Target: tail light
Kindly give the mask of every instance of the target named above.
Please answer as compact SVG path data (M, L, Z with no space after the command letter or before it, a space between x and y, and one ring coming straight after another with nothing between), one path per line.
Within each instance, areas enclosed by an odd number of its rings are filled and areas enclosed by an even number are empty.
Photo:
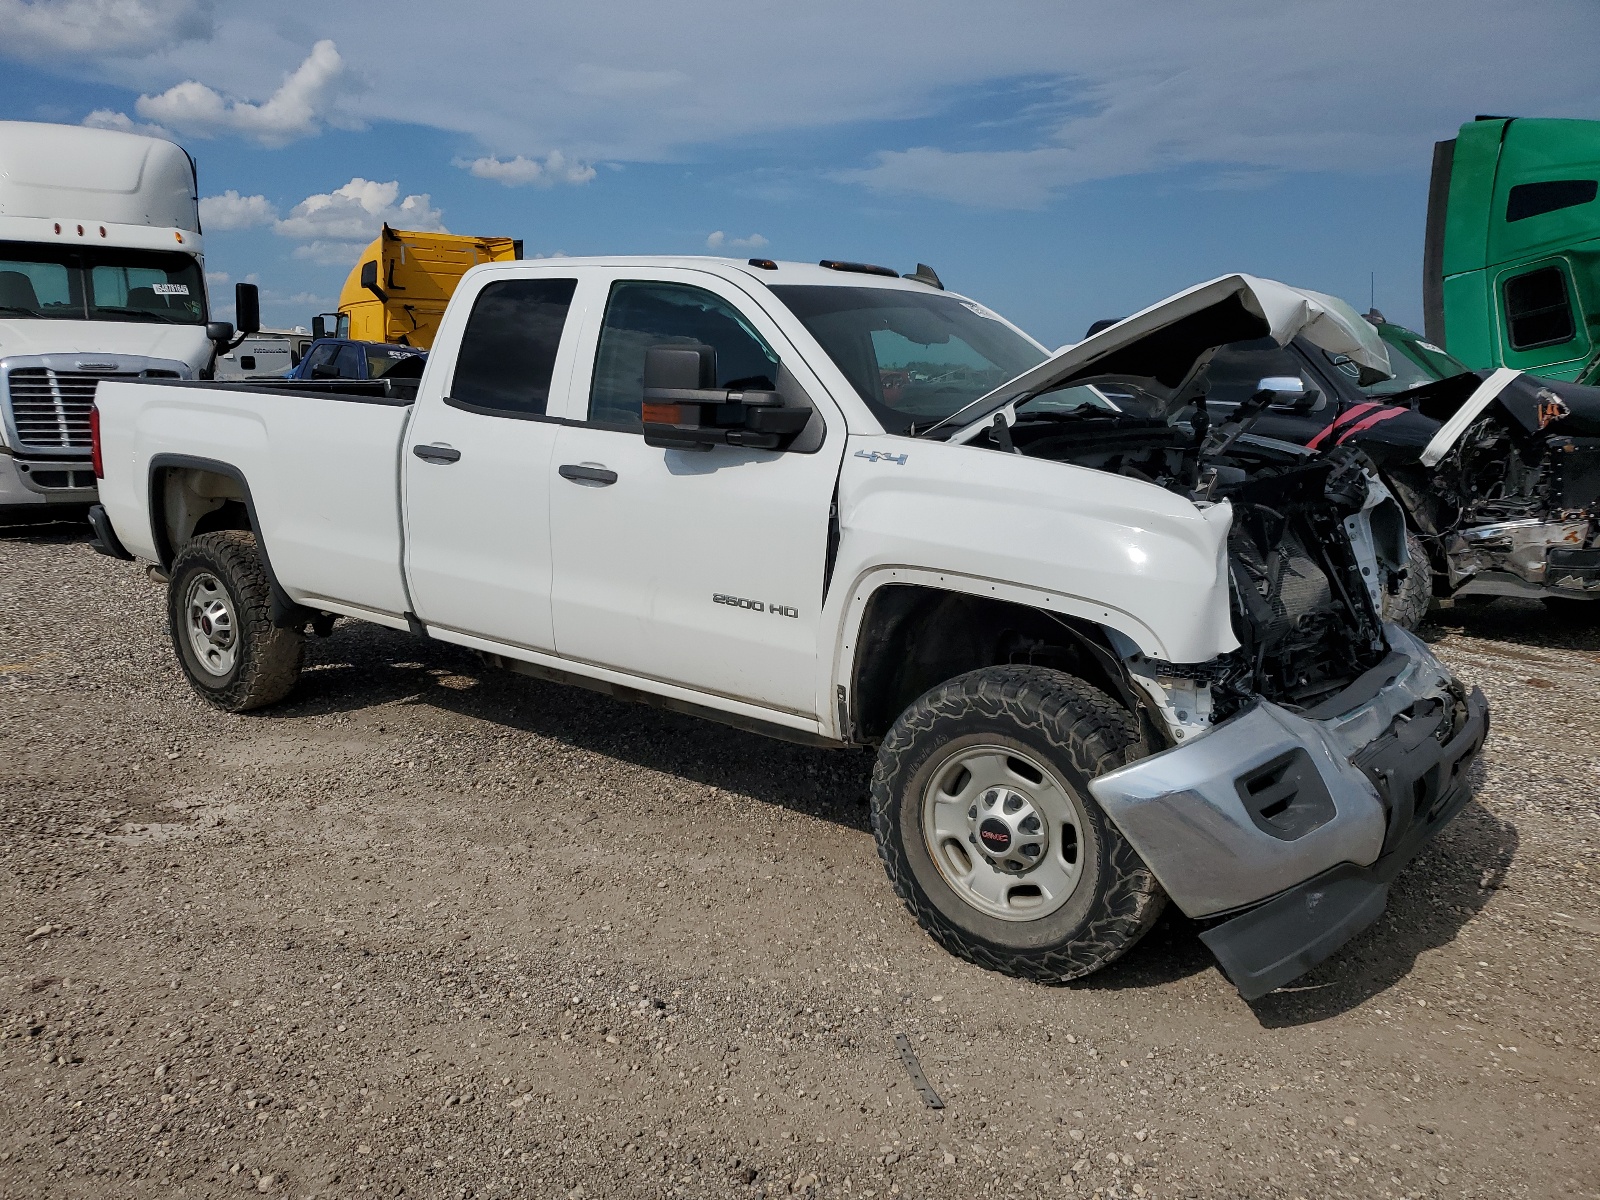
M90 411L89 417L91 441L91 461L94 474L97 479L103 479L104 475L102 455L100 416L98 405L93 405Z

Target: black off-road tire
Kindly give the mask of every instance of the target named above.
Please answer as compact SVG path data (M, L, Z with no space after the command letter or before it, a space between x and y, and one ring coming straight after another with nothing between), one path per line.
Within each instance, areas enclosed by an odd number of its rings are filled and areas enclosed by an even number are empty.
M1103 692L1066 673L1029 665L984 668L952 679L922 696L898 718L881 745L872 781L871 816L879 854L897 894L921 926L949 951L985 968L1046 983L1059 983L1086 975L1122 956L1151 928L1166 905L1166 896L1152 872L1088 793L1088 780L1130 762L1138 753L1137 729L1129 713ZM985 913L962 898L935 865L922 832L923 795L933 772L958 740L981 738L985 745L1014 746L1053 770L1079 800L1086 820L1080 837L1081 877L1063 907L1036 921L1003 920Z
M1384 619L1395 623L1409 631L1415 631L1428 613L1432 599L1433 585L1433 571L1427 549L1419 534L1408 527L1406 533L1408 560L1405 579L1401 581L1399 592L1384 595L1383 613Z
M229 530L205 534L192 539L177 555L171 567L168 594L169 631L182 669L195 691L215 707L230 712L242 712L270 705L286 697L296 684L304 660L304 635L301 629L275 626L271 617L270 582L253 533ZM206 576L217 583L232 610L236 647L230 668L220 674L204 666L189 634L188 609L191 586Z

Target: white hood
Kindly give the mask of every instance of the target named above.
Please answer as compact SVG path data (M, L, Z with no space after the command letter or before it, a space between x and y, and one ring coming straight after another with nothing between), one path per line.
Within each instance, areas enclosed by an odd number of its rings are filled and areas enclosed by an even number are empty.
M1269 337L1282 346L1298 336L1327 351L1388 375L1390 371L1387 351L1375 328L1339 298L1237 273L1215 279L1169 297L1062 351L990 393L988 399L1014 402L1043 391L1104 376L1138 379L1149 393L1173 398L1215 349L1234 342ZM960 443L984 426L997 405L980 401L972 410L983 415L949 440Z
M0 359L26 355L57 354L96 354L141 356L155 359L187 362L195 371L209 363L213 349L202 325L160 325L142 322L127 322L8 319L0 319Z

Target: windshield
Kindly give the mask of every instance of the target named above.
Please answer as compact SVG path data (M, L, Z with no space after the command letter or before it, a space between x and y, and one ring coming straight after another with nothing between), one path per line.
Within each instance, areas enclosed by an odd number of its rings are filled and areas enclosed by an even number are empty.
M204 324L207 320L203 279L198 262L188 254L103 247L67 247L0 241L0 317L186 324Z
M421 351L409 348L387 345L368 345L366 349L368 377L372 379L380 378L398 363L417 356Z
M779 285L770 290L792 310L890 433L910 433L945 419L988 392L1047 358L1044 352L981 305L952 296L897 289L818 285Z

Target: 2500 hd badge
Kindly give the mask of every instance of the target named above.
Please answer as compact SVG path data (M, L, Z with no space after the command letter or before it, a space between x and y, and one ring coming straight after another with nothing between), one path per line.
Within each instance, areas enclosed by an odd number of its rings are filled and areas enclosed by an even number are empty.
M791 618L798 618L798 608L774 604L769 605L758 601L721 594L713 594L713 603L744 609L755 612L767 612Z

